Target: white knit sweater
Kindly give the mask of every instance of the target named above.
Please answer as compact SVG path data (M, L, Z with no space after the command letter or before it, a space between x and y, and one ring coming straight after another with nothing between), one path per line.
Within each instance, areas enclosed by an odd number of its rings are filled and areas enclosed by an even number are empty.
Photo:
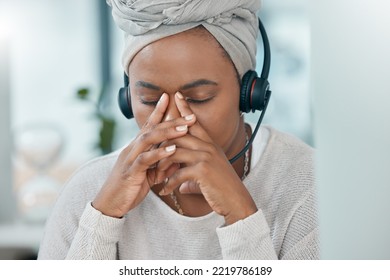
M313 150L298 139L268 127L269 139L261 158L251 169L250 173L244 182L257 205L259 211L245 219L224 227L224 218L213 212L205 216L193 218L180 215L174 211L151 191L142 203L121 219L105 216L91 206L92 201L112 169L118 155L116 153L95 159L80 168L66 184L47 223L45 234L39 252L38 259L319 259L318 227L315 197L315 180L313 170ZM253 148L254 153L260 144L260 137L256 137Z

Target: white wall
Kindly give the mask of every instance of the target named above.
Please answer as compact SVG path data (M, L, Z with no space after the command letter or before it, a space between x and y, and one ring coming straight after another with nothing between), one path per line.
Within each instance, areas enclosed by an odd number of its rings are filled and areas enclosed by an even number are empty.
M37 123L53 123L67 135L65 149L61 160L68 161L82 162L89 158L97 137L98 124L94 124L90 108L76 99L76 89L86 86L98 90L100 64L97 26L98 22L98 16L97 7L94 0L80 1L18 0L0 3L1 13L6 17L4 21L11 33L12 46L11 57L11 116L12 120L11 125L12 131L17 131L27 125Z
M19 163L16 143L20 132L27 126L35 124L51 124L58 128L66 137L63 151L59 160L54 163L53 167L59 167L56 173L60 179L87 160L96 155L95 144L98 138L98 123L92 116L92 108L76 99L76 90L85 86L98 90L100 68L98 30L98 15L96 1L92 0L82 1L73 0L65 1L35 0L0 1L0 33L6 33L9 50L7 57L9 64L6 69L1 56L0 68L10 76L6 79L1 72L0 83L0 179L0 222L12 221L16 208L13 191L18 191L21 183L31 178L31 171ZM11 156L15 167L13 173L11 167ZM5 92L5 80L8 84ZM13 146L10 139L14 140ZM3 39L1 45L3 51Z
M10 81L10 63L9 55L10 47L8 43L8 35L2 30L0 30L0 223L12 221L14 217L15 201L12 191L12 173L11 156L10 152L12 145L12 138L10 126Z
M318 0L311 1L312 67L311 89L314 96L315 132L315 141L318 149L317 158L321 231L322 241L322 259L390 259L390 81L390 19L389 15L390 1L380 0L362 1Z

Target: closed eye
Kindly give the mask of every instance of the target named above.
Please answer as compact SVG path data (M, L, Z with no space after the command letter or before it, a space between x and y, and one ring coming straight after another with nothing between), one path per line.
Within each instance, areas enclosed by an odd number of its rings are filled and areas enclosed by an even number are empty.
M202 104L207 102L213 99L215 97L214 96L204 99L196 99L188 98L188 97L185 99L188 103L193 104ZM156 106L158 102L158 100L154 101L148 101L140 99L140 102L145 105L150 106Z
M156 106L158 102L158 100L156 101L147 101L140 99L140 102L145 105L150 106Z
M196 104L202 104L207 102L213 99L215 97L213 96L205 99L196 99L188 98L184 99L189 103Z

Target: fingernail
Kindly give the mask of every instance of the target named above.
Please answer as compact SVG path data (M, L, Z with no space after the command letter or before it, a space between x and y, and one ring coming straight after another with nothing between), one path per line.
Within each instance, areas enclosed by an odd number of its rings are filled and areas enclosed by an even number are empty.
M194 117L194 114L190 114L192 115L188 115L183 118L187 121L191 121Z
M174 151L176 149L176 145L170 145L172 146L165 147L165 151L169 153Z
M183 95L179 92L176 92L176 96L180 99L184 99Z
M181 125L183 126L178 126L176 127L176 131L180 132L187 131L188 127L187 125Z
M166 95L167 94L163 93L160 98L158 102L159 105L164 99Z
M159 193L160 196L164 195L165 193L164 189L162 189Z

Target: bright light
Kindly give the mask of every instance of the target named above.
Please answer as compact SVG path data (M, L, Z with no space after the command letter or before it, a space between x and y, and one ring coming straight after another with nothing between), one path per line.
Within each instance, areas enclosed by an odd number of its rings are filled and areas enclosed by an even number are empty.
M14 15L13 10L10 4L1 3L0 8L0 38L1 42L3 42L15 36L16 30L17 32L16 25L17 27L16 22Z

